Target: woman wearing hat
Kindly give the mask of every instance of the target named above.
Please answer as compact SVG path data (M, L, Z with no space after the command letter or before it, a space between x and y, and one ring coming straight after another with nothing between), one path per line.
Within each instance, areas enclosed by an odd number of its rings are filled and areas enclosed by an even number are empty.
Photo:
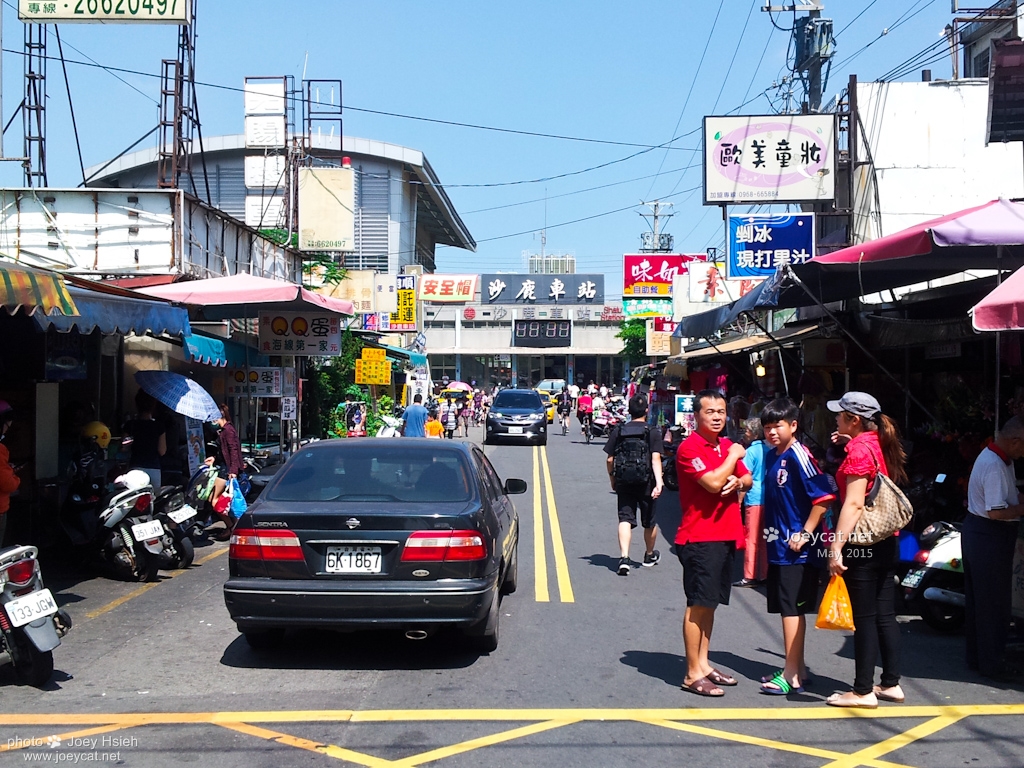
M899 684L900 634L895 615L894 580L898 549L897 541L893 536L868 546L857 545L849 539L864 510L865 500L879 472L898 483L905 480L905 457L896 424L883 413L876 398L864 392L848 392L838 400L828 402L828 409L837 414L837 431L832 436L833 443L845 446L846 454L836 474L842 506L831 543L829 567L831 575L843 575L849 591L854 623L855 678L852 691L828 697L827 704L840 707L877 708L878 700L902 703L905 695ZM880 651L882 660L881 685L874 686L874 667Z

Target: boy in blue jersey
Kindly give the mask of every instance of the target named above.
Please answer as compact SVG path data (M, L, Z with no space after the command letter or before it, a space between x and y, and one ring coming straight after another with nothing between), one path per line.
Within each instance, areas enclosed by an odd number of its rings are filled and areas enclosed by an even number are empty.
M820 571L816 559L809 555L809 543L837 492L833 478L822 473L808 450L797 439L799 408L790 398L781 398L771 402L762 410L761 417L766 442L773 448L765 454L763 514L768 557L768 612L782 615L785 656L785 667L762 680L761 693L781 696L802 691L807 672L804 657L806 614L816 612Z

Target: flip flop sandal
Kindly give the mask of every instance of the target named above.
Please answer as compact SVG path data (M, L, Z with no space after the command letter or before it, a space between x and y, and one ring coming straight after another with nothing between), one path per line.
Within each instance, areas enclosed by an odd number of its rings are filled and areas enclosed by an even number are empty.
M767 683L773 681L775 677L784 673L784 669L779 669L768 675L763 676L759 679L761 683ZM814 685L814 679L808 668L808 674L801 678L803 687Z
M684 681L681 687L682 689L701 696L708 697L722 697L726 693L707 677L703 677L687 685Z
M893 703L905 703L905 695L897 697L895 695L884 693L880 686L874 686L873 691L878 700Z
M877 702L873 704L861 701L859 699L845 698L848 694L840 694L836 693L829 696L826 700L826 704L837 707L854 708L877 709Z
M804 686L794 686L786 679L781 671L770 680L764 682L760 688L760 692L769 695L788 695L791 693L804 693Z
M734 686L738 685L738 681L734 678L723 673L718 670L713 668L712 671L705 676L718 686Z

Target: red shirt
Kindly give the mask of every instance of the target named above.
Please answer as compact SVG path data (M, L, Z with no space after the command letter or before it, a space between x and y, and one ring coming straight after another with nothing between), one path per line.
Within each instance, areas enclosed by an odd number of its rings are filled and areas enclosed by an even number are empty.
M867 477L868 481L867 491L870 491L878 470L888 477L888 472L880 445L877 432L871 431L862 433L849 441L846 447L846 456L836 472L836 481L839 489L840 501L845 501L847 486L847 478L851 476Z
M724 541L735 541L738 548L743 548L745 541L738 495L734 493L726 497L708 491L699 484L698 479L708 472L717 469L725 462L732 442L726 438L720 438L717 445L709 442L698 432L694 432L679 445L676 457L679 489L678 493L682 510L682 519L675 538L676 545L691 542ZM750 473L741 460L733 473L740 478Z

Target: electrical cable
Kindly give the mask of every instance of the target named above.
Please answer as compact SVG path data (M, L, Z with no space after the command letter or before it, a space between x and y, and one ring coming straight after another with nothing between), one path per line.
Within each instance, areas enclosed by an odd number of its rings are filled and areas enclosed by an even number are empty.
M83 186L86 181L85 169L77 123L67 71L59 29L59 25L54 25L54 29L61 61L63 74L65 81L70 113L82 178Z
M858 57L869 48L915 16L935 4L936 0L930 0L927 4L917 8L924 0L917 0L912 6L891 25L882 29L878 36L870 41L852 55L837 63L836 66L840 67L849 63Z
M871 2L865 7L848 23L838 32L835 33L833 37L837 38L847 30L871 8L879 1L877 0L871 0Z

